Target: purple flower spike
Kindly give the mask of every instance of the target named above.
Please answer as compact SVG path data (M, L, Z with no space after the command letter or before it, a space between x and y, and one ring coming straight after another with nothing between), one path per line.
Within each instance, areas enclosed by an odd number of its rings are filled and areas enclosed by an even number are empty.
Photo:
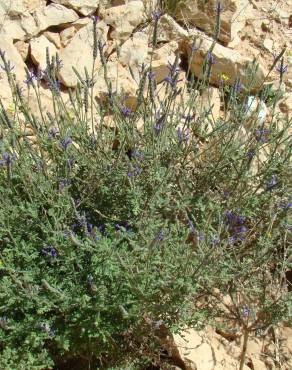
M51 246L47 247L46 247L41 250L41 254L46 257L56 258L58 254L55 248Z
M158 241L163 241L163 240L165 236L165 232L162 230L161 229L157 235L156 234L155 240Z
M63 150L67 150L68 146L72 144L72 139L70 137L66 137L60 141L60 145Z
M189 138L190 135L188 130L184 131L180 128L177 129L178 140L180 144L184 142L188 142Z
M207 61L212 65L216 63L215 58L212 53L208 52L207 55Z
M124 117L129 117L129 116L131 113L132 112L130 108L126 107L122 107L121 109L121 113L122 113Z
M242 314L243 318L248 318L250 314L250 310L246 305L244 308L243 306Z
M223 11L223 7L220 1L218 1L216 5L216 12L218 15Z
M276 69L278 73L282 76L285 72L286 73L288 69L288 65L284 66L284 64L283 59L282 59L280 64L278 65Z
M2 155L2 160L0 160L0 167L9 166L13 163L12 162L16 160L16 156L15 154L11 155L10 153L4 152Z
M270 191L276 187L278 183L276 175L272 175L271 179L267 182L266 186L266 190L269 191Z
M154 11L152 14L153 20L156 22L158 22L161 17L163 14L161 11Z

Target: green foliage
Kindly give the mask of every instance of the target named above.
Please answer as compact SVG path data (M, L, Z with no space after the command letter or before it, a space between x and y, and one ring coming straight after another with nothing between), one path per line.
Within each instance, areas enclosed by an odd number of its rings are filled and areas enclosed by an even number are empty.
M142 367L158 355L160 342L156 331L162 323L169 331L178 332L185 326L201 327L221 317L235 321L240 327L254 333L291 316L291 296L287 291L285 272L291 268L289 242L291 238L291 220L288 214L291 204L291 138L288 131L291 121L279 123L275 114L268 133L254 121L249 128L249 135L243 136L238 134L245 124L244 111L246 97L234 89L229 89L227 107L233 114L211 123L205 115L195 118L196 91L208 87L199 81L188 86L189 99L178 102L178 97L184 93L177 88L178 76L175 65L171 69L164 100L157 99L158 93L149 69L141 71L141 77L150 80L144 95L138 91L139 103L133 110L126 109L124 97L113 94L109 84L109 99L102 103L95 102L90 84L80 78L78 90L71 92L71 107L64 104L57 86L58 59L48 60L46 79L51 89L55 108L55 116L43 115L39 118L30 111L14 81L11 71L7 71L14 98L14 114L1 110L0 221L0 369L48 369L63 361L83 361L88 368L122 369ZM222 295L230 295L233 305L222 308ZM112 114L114 130L107 126L105 117ZM37 94L39 81L33 79L30 88ZM33 140L24 133L29 127L33 132ZM96 122L91 119L94 111L101 118ZM144 122L143 130L137 128L139 120Z

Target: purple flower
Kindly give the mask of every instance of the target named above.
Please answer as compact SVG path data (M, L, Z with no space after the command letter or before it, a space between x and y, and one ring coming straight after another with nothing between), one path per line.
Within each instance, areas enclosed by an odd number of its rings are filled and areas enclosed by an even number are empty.
M220 245L220 239L216 238L212 238L211 241L211 245L215 247Z
M39 329L43 332L46 333L51 337L53 337L55 335L55 331L51 329L49 325L46 323L42 323L39 325Z
M27 71L27 77L25 81L24 79L24 83L28 86L32 84L35 79L36 81L37 77L34 73L33 71Z
M51 246L47 246L49 247L46 247L41 250L41 254L46 257L56 258L58 254L55 248Z
M225 215L226 221L227 224L231 226L242 225L243 225L246 220L247 219L243 216L237 215L232 211L226 211L224 215Z
M178 81L176 76L174 77L168 76L163 80L170 84L171 88L174 89L176 88L178 82L182 81L181 79L179 80Z
M72 144L72 139L70 137L66 137L64 138L60 141L60 145L63 150L67 150L68 146Z
M133 177L140 174L142 171L142 169L138 166L134 166L133 170L128 172L127 175L129 177Z
M9 167L12 163L12 162L16 160L16 156L15 154L11 155L10 153L6 152L5 151L2 155L2 160L0 160L0 167L4 167L5 166Z
M124 117L128 117L131 113L132 112L130 108L124 106L124 107L121 108L121 113L122 113Z
M242 90L244 86L240 81L240 80L237 79L234 84L233 89L234 87L234 92L237 93L238 93Z
M71 182L70 179L61 179L59 182L59 189L62 190L67 186L70 185Z
M212 53L208 52L207 55L207 60L210 64L211 65L215 64L216 63L215 58Z
M255 151L251 149L249 149L247 153L247 156L250 160L254 158L255 154Z
M148 74L148 79L153 81L154 80L156 75L155 72L151 71L149 71Z
M160 230L156 236L155 239L157 241L163 241L163 240L165 236L165 232L162 230Z
M187 115L182 115L182 118L186 120L185 121L186 123L190 123L191 121L195 119L196 115L194 113L193 115L189 114Z
M156 122L154 126L154 130L157 135L160 133L165 123L165 121L166 115L164 114L160 116L159 113L156 113Z
M288 68L288 65L284 66L284 60L282 59L280 64L276 67L277 73L278 71L280 75L283 76L283 74L287 72Z
M244 306L242 310L242 314L243 318L248 318L250 314L250 309L246 306Z
M196 231L196 229L193 222L190 220L188 220L189 225L190 229L190 231L193 235Z
M100 20L100 17L98 16L93 15L92 17L91 15L91 18L95 24Z
M154 11L152 14L153 20L156 22L158 22L161 17L163 14L163 12L159 11Z
M190 139L189 138L190 135L188 130L184 131L180 128L178 128L177 131L178 140L180 144L184 142L186 142Z
M57 128L56 127L52 127L54 128L49 129L48 134L48 138L51 139L55 139L57 135L59 132Z
M223 7L220 1L218 1L216 5L216 12L218 15L223 11Z
M72 158L70 158L66 160L66 165L68 169L69 172L72 171L74 163L74 159Z
M176 74L180 71L179 67L178 69L176 63L172 64L169 61L167 67L168 68L170 72L168 73L172 76Z
M7 72L8 73L10 73L15 67L16 66L12 65L10 61L7 62L6 63L5 61L4 66L1 66L0 64L1 69Z
M269 191L271 191L278 183L276 175L272 175L271 179L267 182L266 186L266 190Z
M287 209L292 208L292 203L290 202L281 201L279 204L279 208L283 209Z
M256 139L258 142L267 143L269 140L270 130L268 129L258 129L256 130L255 131L255 135Z

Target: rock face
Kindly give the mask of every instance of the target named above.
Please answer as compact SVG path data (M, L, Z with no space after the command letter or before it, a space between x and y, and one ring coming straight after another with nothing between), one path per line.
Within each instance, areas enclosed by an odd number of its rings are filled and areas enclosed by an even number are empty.
M60 79L63 84L68 87L76 87L77 83L77 77L75 73L72 68L74 66L79 73L81 77L85 78L85 73L84 69L85 67L88 71L90 75L91 73L93 61L92 57L93 53L93 43L92 24L88 24L88 25L80 29L74 36L70 42L60 53L60 57L63 62L63 67L60 72ZM98 37L103 43L105 40L104 38L107 33L108 28L104 22L99 22L97 27ZM96 70L101 66L99 58L97 58L94 68Z
M51 4L47 6L39 9L35 12L35 17L38 29L38 33L50 27L68 23L76 21L79 18L77 14L74 10L70 9L58 4Z
M46 51L48 47L48 49L50 57L55 56L57 50L54 44L49 41L43 34L39 37L34 39L30 42L31 56L32 59L35 65L37 65L40 70L45 70L46 66Z
M123 5L117 6L112 8L103 10L102 15L101 13L103 19L106 24L112 26L113 30L110 35L112 39L117 40L124 41L130 36L132 32L137 26L143 22L145 16L144 13L144 6L142 1L134 1Z
M77 0L51 0L54 2L52 3L60 4L73 9L85 16L86 16L95 12L98 7L99 3L99 0L81 0L83 1Z
M251 58L241 55L240 53L218 44L216 44L211 54L209 52L210 48L212 44L212 40L207 38L199 31L194 31L192 39L195 40L195 44L191 41L186 42L186 47L189 58L191 58L190 63L190 70L198 77L202 77L203 73L202 64L203 66L204 59L208 58L209 62L212 66L210 78L210 83L220 86L222 75L228 76L227 84L232 85L234 84L238 77L244 86L252 86L252 89L257 90L262 86L265 77L267 73L264 68L260 65L258 67L255 71L253 78L249 81L247 74L247 69L252 67L253 60ZM192 54L192 47L196 47L195 48Z
M138 87L137 83L134 81L129 71L117 62L117 61L113 61L108 63L107 68L107 81L112 84L112 94L118 94L124 97L124 105L131 109L134 109L136 102L137 96L136 92ZM96 83L94 87L94 96L101 100L106 100L108 97L108 89L106 81L104 75L102 70L96 79Z
M250 8L249 0L224 0L220 1L220 5L218 9L218 2L214 0L204 2L197 0L187 0L180 3L176 11L176 17L181 20L184 20L203 30L210 35L214 35L215 25L216 27L216 14L220 9L220 27L219 40L225 43L227 43L233 40L239 30L243 27L244 23L247 18ZM245 12L241 12L243 8Z

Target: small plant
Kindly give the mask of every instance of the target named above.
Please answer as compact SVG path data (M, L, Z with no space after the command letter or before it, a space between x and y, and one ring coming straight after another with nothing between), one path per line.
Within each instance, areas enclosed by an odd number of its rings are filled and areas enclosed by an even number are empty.
M205 129L205 116L196 116L197 88L206 88L212 63L206 58L204 85L200 79L189 88L188 99L184 100L178 85L178 59L169 68L169 75L163 83L166 89L165 99L160 98L150 65L142 69L135 107L128 108L126 97L115 95L109 82L107 101L98 103L93 96L94 75L87 74L84 80L79 76L78 88L70 93L70 108L63 103L58 76L61 60L47 56L47 69L39 77L28 72L26 82L37 95L41 118L37 118L30 110L3 53L0 53L14 97L12 110L6 111L2 105L0 116L0 367L5 370L20 369L28 370L50 368L71 361L82 363L83 369L142 368L160 357L160 339L156 332L162 322L169 331L178 332L186 326L202 327L208 323L216 325L218 318L235 324L246 342L249 336L281 321L291 319L291 296L288 292L285 272L291 269L289 238L291 231L291 137L288 132L291 120L278 125L275 116L268 130L254 122L245 138L237 134L245 123L244 109L245 97L240 95L239 81L229 89L230 97L227 106L238 114L212 123L212 131ZM43 114L38 87L42 80L46 82L52 93L55 115ZM98 49L104 62L103 49L95 39L93 59ZM113 118L114 130L106 125L107 115ZM225 295L230 297L232 304L224 305ZM241 369L244 363L246 346L241 355ZM142 130L138 128L137 122L142 119L144 124ZM269 146L269 150L264 160L262 152ZM105 79L108 67L103 63ZM26 136L29 128L33 136ZM92 118L98 112L99 120ZM146 79L149 83L145 91Z

